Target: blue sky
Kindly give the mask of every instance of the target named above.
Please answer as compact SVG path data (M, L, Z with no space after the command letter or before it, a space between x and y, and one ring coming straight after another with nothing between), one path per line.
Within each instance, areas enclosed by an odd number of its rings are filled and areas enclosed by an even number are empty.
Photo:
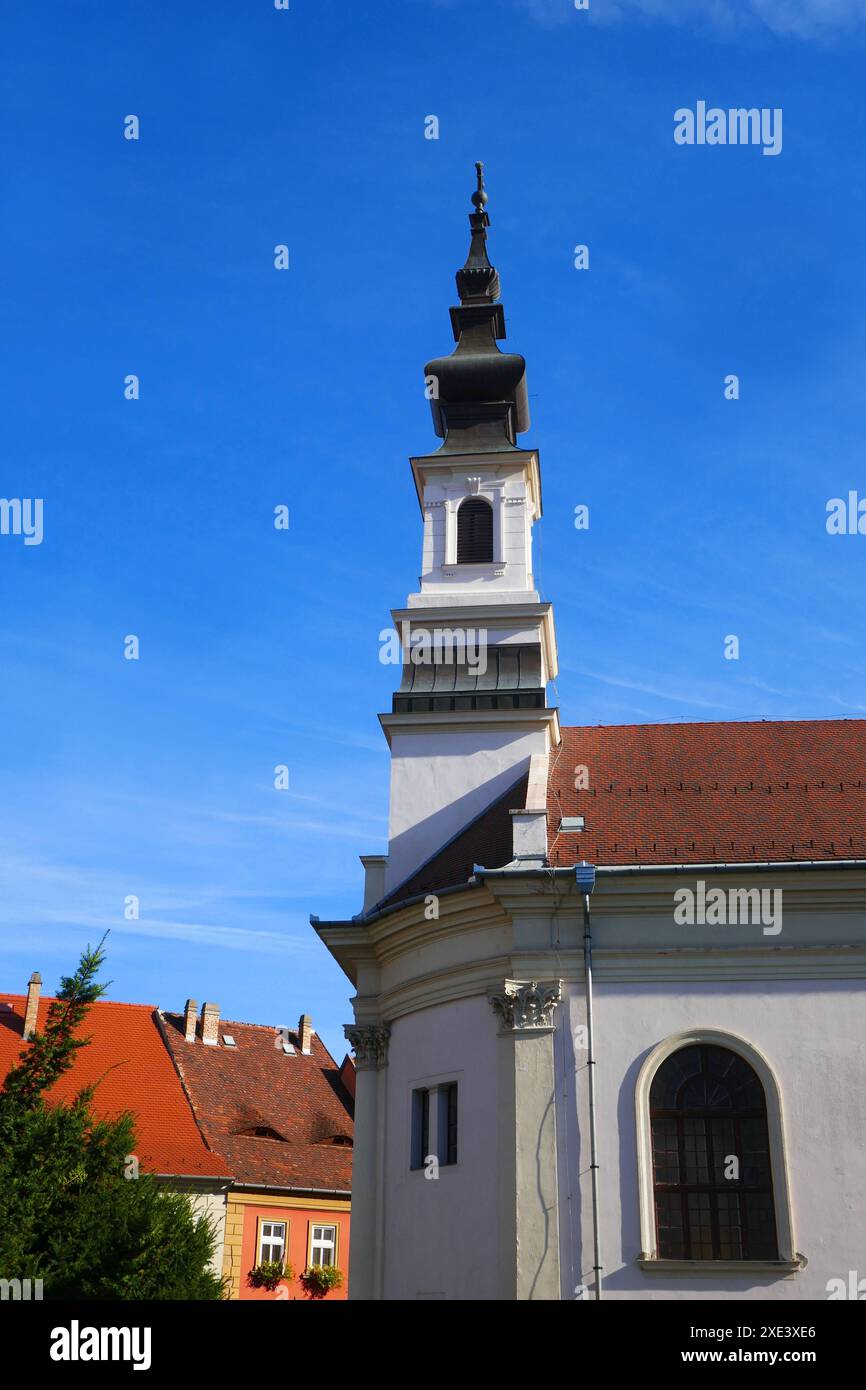
M109 927L111 997L180 1008L188 995L216 1000L228 1018L293 1025L303 1010L339 1055L351 988L308 927L308 915L349 916L361 906L360 854L386 847L388 756L375 714L388 708L395 672L378 661L378 634L417 583L422 538L407 456L434 446L422 364L449 348L453 274L465 256L474 160L487 163L492 257L501 273L511 349L526 355L533 427L524 440L540 448L546 516L538 529L537 581L556 609L561 665L556 694L565 723L853 716L866 712L863 605L866 538L827 536L826 501L866 487L863 459L866 292L863 65L866 5L798 0L620 0L577 13L569 0L293 0L286 13L264 0L175 0L131 6L52 2L8 13L2 57L4 396L3 497L44 498L43 544L0 535L0 964L0 988L20 990L35 967L52 989L86 942ZM783 150L675 145L673 111L697 104L783 108ZM573 269L575 244L590 246L590 271ZM140 637L140 661L123 660L125 635ZM290 767L290 791L274 790L274 765ZM289 245L291 270L273 269L276 244ZM140 400L123 399L127 373L141 377ZM273 530L276 505L290 507L289 532ZM123 921L124 898L140 897L140 920ZM140 140L122 138L127 114L140 116ZM590 506L590 530L574 530L574 507ZM739 635L740 661L723 659L726 635ZM727 374L740 376L740 400L723 399ZM429 114L440 118L439 140L423 138Z

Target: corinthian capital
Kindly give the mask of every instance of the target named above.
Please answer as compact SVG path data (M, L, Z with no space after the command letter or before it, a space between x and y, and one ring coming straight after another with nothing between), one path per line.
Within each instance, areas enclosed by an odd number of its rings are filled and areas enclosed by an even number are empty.
M513 980L505 980L503 991L489 994L489 1002L500 1019L504 1029L508 1031L515 1031L553 1028L553 1011L562 998L562 984L561 980L524 982Z
M390 1033L390 1026L386 1023L367 1025L344 1025L344 1033L355 1054L355 1065L358 1070L369 1069L377 1069L386 1063Z

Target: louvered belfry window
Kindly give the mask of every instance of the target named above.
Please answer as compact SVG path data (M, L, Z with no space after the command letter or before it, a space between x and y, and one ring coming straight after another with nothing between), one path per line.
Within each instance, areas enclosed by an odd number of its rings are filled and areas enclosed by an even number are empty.
M715 1260L778 1259L778 1252L765 1095L759 1077L745 1059L724 1047L693 1044L674 1053L658 1068L650 1092L654 1193L658 1249L660 1259Z
M479 497L466 498L460 505L457 514L457 564L490 563L493 559L493 513L490 504Z

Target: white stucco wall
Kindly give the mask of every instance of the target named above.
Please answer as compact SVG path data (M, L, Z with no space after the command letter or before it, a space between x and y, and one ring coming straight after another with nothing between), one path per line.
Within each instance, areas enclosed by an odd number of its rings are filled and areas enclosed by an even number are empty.
M826 1300L826 1282L855 1270L866 1277L866 1223L863 1216L866 1187L866 1093L862 1080L866 1066L866 980L777 980L766 981L597 983L594 993L600 1203L605 1298ZM719 1029L746 1039L766 1057L777 1077L782 1096L795 1248L809 1260L806 1269L787 1279L766 1275L663 1276L642 1271L634 1262L641 1252L634 1083L645 1057L657 1043L676 1033L699 1027ZM573 1299L575 1287L590 1282L592 1230L589 1181L578 1182L577 1173L588 1164L588 1120L585 1054L572 1050L573 1029L585 1021L583 986L571 986L556 1037L559 1106L562 1297Z
M223 1264L227 1199L225 1192L186 1192L195 1217L205 1216L210 1217L216 1232L216 1239L213 1258L210 1263L211 1271L220 1276L223 1271Z
M786 875L784 931L769 937L753 925L679 926L671 912L676 877L601 879L593 899L595 1030L601 1241L606 1299L827 1300L829 1281L866 1280L866 917L866 874L829 869ZM372 1167L384 1199L374 1247L385 1266L375 1297L574 1298L582 1285L591 1288L593 1257L586 1054L574 1032L585 1023L581 902L564 881L514 872L486 878L474 888L441 899L441 919L427 919L420 903L353 930L357 935L359 1014L392 1023L387 1065L382 1068L382 1148ZM699 1030L728 1035L762 1058L781 1098L793 1239L780 1242L780 1258L806 1257L803 1269L649 1271L636 1263L654 1241L642 1235L635 1102L637 1078L647 1057L665 1040ZM555 1158L539 1148L535 1096L520 1098L520 1045L502 1033L488 999L507 980L562 981L562 1002L553 1012ZM460 1084L460 1164L432 1183L410 1169L410 1090L450 1079ZM553 1173L557 1203L559 1278L550 1290L525 1281L539 1263L509 1235L507 1219L547 1183ZM508 1293L505 1260L518 1277ZM336 923L341 949L347 950L345 926Z
M447 1298L465 1300L497 1298L497 1252L498 1046L502 1046L487 998L474 998L427 1008L393 1023L386 1085L387 1111L383 1224L385 1248L383 1290L385 1299ZM426 1179L423 1170L410 1171L411 1093L414 1088L450 1079L458 1082L458 1164L440 1168L439 1179Z
M493 594L510 590L527 590L533 587L531 545L533 507L526 467L507 458L497 463L489 455L483 462L464 462L444 477L440 472L424 487L424 510L425 520L422 559L421 590L426 594L439 594L446 603L455 589L470 591L477 597L483 592ZM461 501L475 495L487 501L493 512L494 566L463 566L457 575L442 568L455 565L456 559L457 515Z
M413 729L393 732L391 750L389 854L385 880L386 892L393 889L501 795L528 767L531 753L548 751L548 735L546 725L525 730L479 726L472 728L426 732Z

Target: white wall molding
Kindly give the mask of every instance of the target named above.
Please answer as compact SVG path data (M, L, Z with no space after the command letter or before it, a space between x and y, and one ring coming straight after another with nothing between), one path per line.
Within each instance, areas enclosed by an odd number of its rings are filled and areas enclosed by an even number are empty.
M422 1008L489 992L503 976L561 979L576 987L583 983L582 925L576 913L556 912L552 894L538 892L537 881L533 895L511 894L502 877L439 896L439 918L425 918L427 896L366 923L319 923L316 930L379 1015L393 1019ZM598 946L598 931L593 955L596 985L651 982L687 986L694 983L866 980L866 944L806 944L789 947L691 947L675 950L654 947L613 949ZM531 907L536 925L527 931L525 924Z

